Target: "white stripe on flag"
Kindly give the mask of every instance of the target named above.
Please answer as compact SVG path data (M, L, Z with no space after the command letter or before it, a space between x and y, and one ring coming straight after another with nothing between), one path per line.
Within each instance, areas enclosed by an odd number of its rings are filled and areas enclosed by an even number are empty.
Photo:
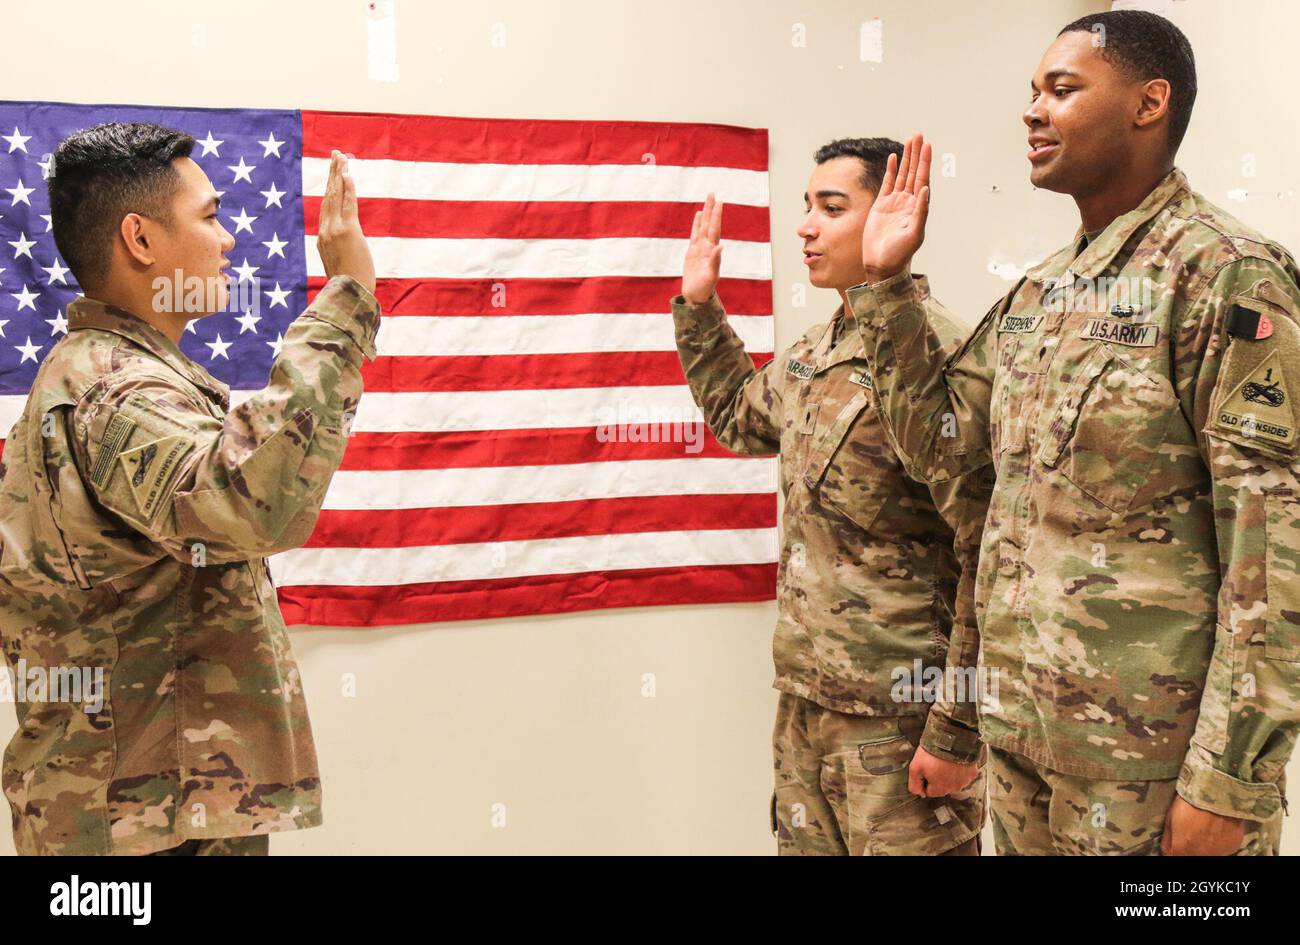
M764 171L698 166L600 164L596 165L443 163L354 158L348 162L358 197L452 201L657 201L703 203L711 191L723 202L765 207L769 204L768 173ZM329 158L304 158L302 162L303 194L322 197L328 175Z
M385 586L444 581L483 580L534 575L579 573L609 570L771 563L777 559L777 529L675 531L597 535L534 540L388 548L299 548L275 555L269 560L277 586L309 585Z
M402 356L462 356L667 351L676 351L674 322L670 313L478 316L408 316L384 317L379 330L376 347L381 355ZM729 322L750 354L773 352L774 328L772 316L729 316Z
M688 239L636 237L585 239L416 238L367 236L377 275L392 278L569 278L617 276L648 277L680 277ZM722 240L721 277L770 281L772 277L770 244L763 242ZM313 235L304 236L308 276L325 276Z
M357 432L426 432L583 427L624 423L663 422L702 422L702 415L693 400L688 386L682 385L527 390L444 392L365 392L360 400L352 429Z
M572 501L612 498L704 494L757 494L776 490L777 466L775 458L685 458L679 459L615 461L535 466L455 468L415 470L340 470L332 477L322 508L332 510L368 511L386 509L414 509Z

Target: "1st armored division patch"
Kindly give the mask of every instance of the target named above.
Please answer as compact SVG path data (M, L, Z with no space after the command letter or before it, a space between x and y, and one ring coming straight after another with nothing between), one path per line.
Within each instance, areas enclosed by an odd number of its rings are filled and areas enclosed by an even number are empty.
M147 521L152 519L160 501L180 466L180 462L195 446L193 440L185 436L171 435L124 451L118 457L131 492L141 513Z
M1296 439L1294 415L1278 352L1274 351L1252 370L1218 407L1214 422L1219 428L1287 447L1293 446Z

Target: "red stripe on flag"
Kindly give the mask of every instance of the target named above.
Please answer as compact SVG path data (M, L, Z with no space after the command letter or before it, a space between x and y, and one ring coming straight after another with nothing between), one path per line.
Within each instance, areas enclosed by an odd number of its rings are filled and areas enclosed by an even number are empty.
M681 277L613 277L497 279L403 279L379 277L375 292L384 316L437 316L557 315L599 313L638 313L669 312L671 299L681 292ZM760 316L773 314L771 280L721 279L717 290L730 315ZM324 277L308 278L309 302L327 281Z
M624 442L600 437L609 432L598 427L474 431L379 433L352 433L339 469L351 471L532 466L614 461L697 458L734 458L738 455L722 447L707 428L701 425L701 438L693 445L679 438L661 442ZM674 426L650 425L635 435L672 433L680 432ZM694 446L700 447L698 452L687 452ZM617 431L621 436L635 431Z
M277 592L285 623L324 626L393 625L557 613L618 607L761 601L775 598L776 563L763 564L644 569L375 587L307 585L280 587Z
M417 509L349 510L322 510L306 547L382 548L532 540L580 536L671 531L773 528L776 524L776 499L773 493L752 494L705 494L611 498L574 501Z
M454 356L448 357L408 356L380 357L362 367L364 390L387 392L441 392L594 388L683 385L686 381L676 352L601 352L570 354ZM773 359L771 353L750 355L757 368Z
M304 157L328 158L333 148L358 158L453 163L545 164L593 165L598 164L708 166L764 171L768 168L768 130L713 124L555 120L490 119L305 110L301 112Z
M371 237L436 238L586 239L630 237L688 239L699 204L674 202L446 201L379 198L365 198L359 201L359 216L364 232ZM725 209L722 238L766 243L770 237L768 208L729 204ZM321 197L309 196L303 198L306 233L318 234Z

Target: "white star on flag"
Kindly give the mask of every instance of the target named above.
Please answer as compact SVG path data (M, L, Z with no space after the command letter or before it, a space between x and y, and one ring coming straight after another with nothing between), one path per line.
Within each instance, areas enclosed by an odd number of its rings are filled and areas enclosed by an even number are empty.
M236 234L246 229L250 234L254 232L251 225L258 217L247 215L245 208L241 208L240 215L229 217L236 225Z
M242 179L252 183L251 177L251 173L256 167L256 165L247 165L242 157L241 157L238 165L227 166L235 175L232 183L237 183Z
M273 307L279 305L288 308L286 298L290 294L290 290L282 290L279 282L276 281L274 290L268 290L264 293L272 298L268 306Z
M220 140L214 139L209 129L206 139L200 139L196 142L203 148L200 158L211 154L219 157L219 146L224 144L224 140Z
M240 334L242 335L246 331L253 331L256 335L256 323L262 319L258 316L252 315L251 311L246 311L243 315L235 319L241 326Z
M68 322L62 310L58 310L55 319L46 319L45 321L51 325L51 334L67 334L67 328Z
M229 342L223 342L219 333L218 333L214 342L205 342L204 344L213 350L209 360L215 359L218 356L229 359L226 350L233 344Z
M19 179L15 188L4 188L11 196L11 205L16 205L19 203L27 204L30 208L31 204L27 196L34 192L34 189L25 187L21 179Z
M21 150L27 154L26 142L31 139L31 135L21 135L19 129L15 126L13 134L6 136L0 136L4 140L9 144L8 153L12 153L16 150Z
M38 361L36 356L43 346L32 345L30 336L28 336L25 345L19 345L13 346L19 351L23 353L20 364L30 359L34 362Z
M65 286L67 283L64 277L70 270L62 265L56 257L52 266L41 267L50 275L46 285L52 285L56 279Z
M8 241L9 245L15 247L14 259L16 259L21 255L25 255L29 258L34 258L31 256L30 247L37 245L35 241L26 240L25 233L20 232L19 241Z
M273 341L264 342L272 349L274 358L280 356L283 341L283 337L282 333L277 333L277 338Z
M263 241L262 244L268 248L268 259L273 256L278 256L284 259L283 247L288 245L287 241L282 241L278 239L278 233L273 233L272 241Z
M284 196L286 192L278 190L273 182L271 188L265 191L261 191L261 195L266 199L266 207L269 208L273 202L278 207L282 207L280 198Z
M33 293L25 284L21 293L10 293L12 297L18 301L18 306L17 310L20 311L25 307L30 308L35 312L34 300L39 298L40 293Z
M264 157L269 156L274 153L277 158L281 157L279 149L285 142L277 140L273 133L269 133L268 138L257 142L264 147Z

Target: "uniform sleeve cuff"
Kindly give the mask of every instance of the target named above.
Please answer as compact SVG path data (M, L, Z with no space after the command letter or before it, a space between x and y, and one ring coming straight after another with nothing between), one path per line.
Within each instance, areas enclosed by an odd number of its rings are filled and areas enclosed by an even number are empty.
M326 322L347 334L357 345L368 361L373 361L377 355L375 341L380 321L380 306L375 296L355 279L347 275L332 277L315 298L305 314Z
M911 307L921 311L921 300L916 287L916 281L907 270L876 283L864 283L846 290L846 295L857 319L862 322L878 319L886 323L891 321L900 313Z
M1225 816L1262 822L1274 816L1283 802L1276 784L1268 782L1245 782L1214 767L1214 756L1204 748L1193 743L1186 756L1177 783L1177 791L1190 805Z
M982 743L978 733L949 720L933 707L927 719L925 728L920 740L920 746L929 753L939 758L961 764L969 764L977 761L980 757Z
M676 328L679 333L705 333L715 328L726 320L726 313L716 292L705 303L699 304L690 303L680 293L671 300L672 311Z

